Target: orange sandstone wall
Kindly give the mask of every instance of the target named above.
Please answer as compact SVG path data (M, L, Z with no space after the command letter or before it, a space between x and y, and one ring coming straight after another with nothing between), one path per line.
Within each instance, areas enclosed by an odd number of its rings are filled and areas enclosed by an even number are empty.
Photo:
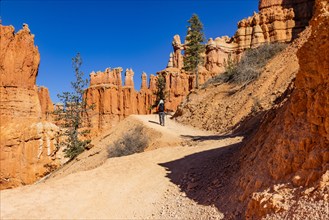
M90 86L86 91L86 98L88 105L94 105L94 108L88 112L88 117L91 123L92 131L92 135L96 135L100 132L113 126L126 117L132 114L148 114L152 112L150 108L155 102L153 94L156 88L154 84L155 81L152 75L152 78L150 88L154 88L152 89L147 88L147 77L145 73L142 74L142 86L140 91L136 92L134 89L134 83L133 79L134 73L131 69L127 69L125 73L124 85L122 85L121 74L123 69L119 67L112 70L109 68L102 72L100 71L96 73L92 72L90 75Z
M210 38L206 45L206 51L204 55L204 66L200 66L201 72L209 72L210 75L219 74L225 70L225 64L228 59L239 60L244 50L248 48L254 48L264 43L283 42L290 42L294 39L297 38L299 33L304 30L312 16L313 10L314 0L260 0L259 5L259 13L254 13L253 15L238 22L238 28L234 36L231 38L227 36L222 37L218 37L214 39ZM168 65L169 68L175 68L182 69L183 65L183 57L182 52L185 48L185 44L182 43L179 35L175 35L172 43L174 52L170 54Z
M48 120L49 120L53 117L51 117L52 113L54 110L54 106L50 98L50 94L49 93L48 88L41 86L42 87L38 87L38 96L41 108L41 111L43 119Z
M156 85L158 76L150 75L149 86L147 86L147 77L146 73L142 73L142 81L140 91L135 91L134 86L134 73L131 69L127 69L125 73L125 79L121 80L122 67L112 69L108 68L104 72L98 71L97 73L93 72L90 75L90 85L86 92L86 97L88 105L94 105L94 109L87 114L91 124L92 135L96 135L104 130L111 128L126 117L132 114L149 114L156 111L154 107L152 110L156 100L155 92L158 90ZM189 92L193 87L195 80L193 76L191 76L177 68L166 68L166 69L157 73L157 75L161 75L165 78L166 84L166 93L167 93L165 106L167 111L175 111L177 107L184 99ZM211 77L205 73L200 73L200 77L199 82L202 83ZM123 80L125 85L121 84Z
M288 103L276 113L274 119L265 123L259 130L256 135L244 149L247 157L242 165L240 184L244 194L240 199L247 199L252 192L256 192L276 183L283 184L274 188L277 197L266 197L267 193L252 193L246 214L250 218L259 218L270 212L284 210L288 204L284 204L285 199L280 193L280 188L284 191L289 191L294 187L303 192L300 196L307 194L307 189L312 188L314 192L329 189L329 101L328 97L329 91L329 2L318 0L316 4L315 16L311 22L312 33L309 39L298 52L300 68L296 78L295 88ZM320 199L328 200L324 193L319 193Z
M59 156L55 147L58 128L50 122L44 121L47 117L47 112L52 111L52 103L50 99L48 90L43 87L39 88L35 85L40 59L40 55L37 48L34 44L34 35L31 34L27 25L24 25L22 30L15 33L13 26L4 26L0 25L0 84L0 153L0 189L10 188L35 182L39 178L43 176L56 167L59 163Z
M28 26L24 23L23 29L19 31L15 34L13 26L4 26L0 25L1 30L0 53L0 87L17 87L27 89L34 89L36 81L36 77L38 73L38 69L40 60L40 56L37 48L34 44L34 35L31 34Z

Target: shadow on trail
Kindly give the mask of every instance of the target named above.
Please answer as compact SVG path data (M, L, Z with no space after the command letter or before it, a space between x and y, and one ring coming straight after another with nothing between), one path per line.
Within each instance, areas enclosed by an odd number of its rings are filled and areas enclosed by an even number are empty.
M244 136L243 142L219 148L188 155L183 158L158 165L164 167L168 171L167 176L171 182L177 185L183 193L184 191L187 197L203 205L212 205L225 215L225 219L245 219L245 212L248 200L247 197L251 196L252 190L246 194L243 190L248 184L252 184L245 175L245 166L251 171L254 159L251 153L257 151L262 145L257 140L253 140L258 133L262 134L275 118L279 109L284 108L284 104L294 88L293 81L286 91L274 101L274 106L270 109L266 110L261 108L257 111L254 111L233 127L227 129L231 133L223 135L195 136L183 135L182 137L189 138L196 141L220 140L237 136ZM254 175L261 175L259 172ZM266 161L267 157L262 159Z
M189 139L193 141L199 141L199 142L203 141L218 140L222 140L228 138L233 138L237 136L235 135L215 135L201 136L185 135L181 135L181 137L185 139Z
M237 190L235 186L235 175L240 168L240 160L236 159L239 157L239 151L242 145L240 143L219 148L201 152L186 156L183 158L173 161L165 163L159 165L165 168L168 172L166 176L170 179L171 182L178 186L182 192L185 192L186 196L191 199L202 205L214 205L221 213L232 213L232 208L235 209L236 204L233 204L230 196ZM205 139L214 138L215 140L225 138L215 137L209 137Z
M148 122L160 125L160 123L155 121L149 120Z
M159 165L163 167L168 171L167 176L171 182L178 186L182 192L185 192L186 196L199 204L208 206L212 205L216 207L219 211L225 215L225 219L244 219L245 215L245 211L247 202L239 200L244 193L240 185L241 175L243 175L242 170L249 158L248 154L255 149L246 149L245 147L248 142L252 140L253 136L256 134L264 120L271 121L275 115L269 111L261 111L246 118L232 129L230 134L219 135L201 136L182 135L182 137L194 141L199 141L220 140L240 136L244 137L242 142L218 148L189 155L177 160L164 163Z

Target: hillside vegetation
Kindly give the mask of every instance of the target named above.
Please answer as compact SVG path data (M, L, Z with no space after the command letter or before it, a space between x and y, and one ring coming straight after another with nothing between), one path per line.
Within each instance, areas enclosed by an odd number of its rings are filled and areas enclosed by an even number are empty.
M244 58L255 64L257 58L254 54L258 54L261 51L266 54L276 55L264 65L263 61L255 66L247 67L261 72L256 74L258 76L245 77L244 72L241 68L245 67L247 62L242 59L242 63L239 64L227 73L220 75L208 82L204 88L193 92L189 94L186 100L182 102L175 114L174 118L179 122L197 127L197 128L214 131L221 133L231 132L240 127L240 131L248 132L248 122L252 124L258 123L264 113L270 109L278 107L285 101L293 87L293 81L299 69L298 59L296 55L297 51L305 42L310 34L310 30L306 29L299 38L285 48L282 52L278 52L278 48L282 49L283 46L276 46L275 53L268 53L268 45L259 50L249 50L253 55L249 58ZM241 73L241 76L229 76L234 72Z
M255 80L260 76L263 71L266 64L276 55L284 49L288 45L281 43L271 43L267 44L264 44L256 48L251 48L246 50L243 55L240 61L238 62L229 59L226 64L226 71L210 79L202 85L204 89L208 87L213 84L219 84L228 83L232 84L245 85Z

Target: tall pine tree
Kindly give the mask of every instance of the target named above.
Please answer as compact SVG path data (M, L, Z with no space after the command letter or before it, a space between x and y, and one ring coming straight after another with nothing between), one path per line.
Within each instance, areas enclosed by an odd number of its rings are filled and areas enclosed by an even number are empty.
M196 80L195 81L195 85L197 89L199 86L198 66L202 64L203 62L202 54L205 50L205 45L203 44L205 40L204 34L203 31L203 25L200 20L198 16L194 13L188 22L189 24L187 34L185 47L184 64L184 70L192 72L195 76Z
M66 157L70 158L71 160L81 153L86 149L90 147L90 140L84 139L83 138L89 131L88 129L84 129L84 127L88 127L88 124L86 124L86 116L87 110L91 108L91 106L87 106L84 95L84 90L88 84L88 79L84 80L83 77L84 73L80 71L80 67L82 64L82 60L79 52L76 57L72 58L72 64L75 74L75 81L71 82L71 84L73 91L71 92L65 92L57 95L63 104L63 107L55 110L56 120L57 118L57 123L62 129L61 135L63 137L59 139L63 140L58 144L65 147L64 152Z

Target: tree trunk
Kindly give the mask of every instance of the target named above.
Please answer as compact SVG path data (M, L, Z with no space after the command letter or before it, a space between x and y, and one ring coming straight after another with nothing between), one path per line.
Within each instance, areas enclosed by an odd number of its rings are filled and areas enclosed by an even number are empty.
M199 78L198 67L197 65L195 74L196 78L196 87L198 90L199 86Z

